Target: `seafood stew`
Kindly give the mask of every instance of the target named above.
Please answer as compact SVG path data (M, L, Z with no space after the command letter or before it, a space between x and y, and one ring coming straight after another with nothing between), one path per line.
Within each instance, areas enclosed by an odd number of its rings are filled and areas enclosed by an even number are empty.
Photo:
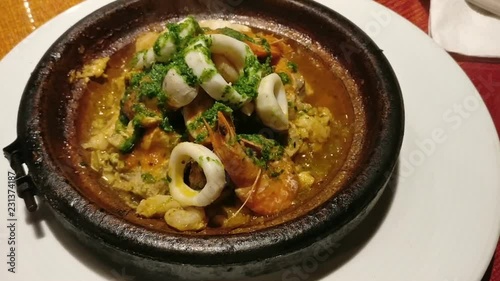
M81 166L98 173L103 184L140 217L165 221L165 227L181 231L200 231L213 228L230 230L259 224L293 210L321 191L322 183L340 170L352 146L354 115L349 93L343 80L336 75L331 66L301 44L279 35L229 22L208 20L200 21L190 17L142 33L134 42L109 57L98 58L70 74L73 83L86 82L86 89L78 114L78 138L85 155Z
M201 280L237 280L297 265L317 255L318 251L335 245L361 223L379 199L396 164L404 133L404 110L397 78L382 51L362 30L341 15L314 1L286 0L245 1L230 11L209 9L215 1L168 1L133 0L115 1L91 14L73 26L50 47L33 72L21 99L16 140L3 150L15 172L24 176L23 162L30 172L22 179L19 193L33 212L34 195L40 196L68 235L73 235L104 261L112 261L125 267L172 279ZM295 197L290 206L273 214L261 214L251 210L249 203L238 198L235 184L225 169L225 185L217 199L206 207L184 206L173 196L168 185L169 163L161 162L164 139L153 134L166 132L161 124L170 124L180 139L174 149L187 142L201 145L217 156L211 137L228 153L243 151L258 168L256 178L261 179L265 176L264 166L274 168L271 158L285 153L295 119L302 118L308 122L308 116L288 110L288 130L272 128L262 122L255 109L249 116L239 107L211 97L202 86L191 104L203 107L202 97L212 107L216 102L222 104L205 114L191 127L206 131L206 145L186 130L189 111L196 116L196 107L169 108L173 99L165 99L166 109L156 108L163 100L140 100L137 87L125 98L134 73L144 72L138 87L150 78L151 89L163 89L163 81L152 74L154 67L144 55L155 43L167 22L175 24L193 14L204 32L228 27L252 38L272 36L281 41L269 40L270 45L289 45L294 52L280 54L294 63L311 91L301 100L313 110L326 107L333 116L328 139L322 147L299 140L298 145L307 144L291 158L295 169L291 174L299 183ZM184 175L178 179L182 196L183 183L198 195L207 184L203 167L189 155L188 160L178 156ZM135 133L135 124L120 137L106 136L106 130L123 132L131 120L138 119L137 141L130 141L130 152L122 152L120 142ZM239 31L237 26L204 26L205 19L222 19L252 27L251 33ZM146 208L139 214L141 203L155 196L164 209ZM310 188L303 188L300 175L301 171L310 172L314 180ZM322 136L325 130L312 131L300 126L298 137ZM275 74L279 62L273 61L271 53L271 68ZM202 204L207 198L187 198ZM155 113L141 115L141 107ZM226 82L230 81L223 71L217 70ZM260 66L267 62L255 54ZM133 68L140 60L145 68ZM169 121L157 123L158 116ZM190 155L201 151L189 149ZM209 196L217 189L207 189ZM118 148L109 143L117 140ZM165 220L168 209L170 224ZM282 82L285 89L292 84ZM106 138L97 137L101 131ZM187 102L182 97L176 102ZM327 171L323 178L319 172ZM179 226L190 230L177 230Z

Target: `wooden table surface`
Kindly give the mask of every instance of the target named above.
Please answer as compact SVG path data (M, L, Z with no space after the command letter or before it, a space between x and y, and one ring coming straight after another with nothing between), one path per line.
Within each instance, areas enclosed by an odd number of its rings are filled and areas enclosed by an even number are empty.
M82 0L1 0L0 11L0 58L3 58L13 47L34 30L42 25L43 23L81 1ZM494 61L486 61L475 58L465 57L452 54L457 62L464 70L480 92L494 120L498 131L500 132L500 87L493 81L500 81L500 60ZM429 13L429 0L409 0L405 1L395 0L377 0L379 2L395 11L409 20L427 33ZM482 281L500 281L500 243L494 258L487 273Z

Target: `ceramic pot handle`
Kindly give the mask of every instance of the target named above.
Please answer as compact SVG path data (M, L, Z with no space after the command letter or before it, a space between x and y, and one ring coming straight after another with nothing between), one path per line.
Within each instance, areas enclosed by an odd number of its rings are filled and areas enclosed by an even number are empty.
M16 139L13 143L3 149L4 154L9 162L11 167L14 171L16 175L16 179L15 179L17 190L17 194L20 198L24 199L25 204L29 212L33 212L37 210L37 203L34 197L37 193L36 187L32 180L31 176L27 175L22 165L25 163L19 139Z

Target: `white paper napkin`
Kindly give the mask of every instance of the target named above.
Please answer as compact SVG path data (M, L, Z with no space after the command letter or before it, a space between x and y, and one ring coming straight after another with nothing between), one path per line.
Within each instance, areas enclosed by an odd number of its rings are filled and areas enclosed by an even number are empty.
M448 51L470 56L485 57L500 57L500 17L487 12L468 3L464 0L432 0L430 7L430 15L429 32L432 38L441 46Z

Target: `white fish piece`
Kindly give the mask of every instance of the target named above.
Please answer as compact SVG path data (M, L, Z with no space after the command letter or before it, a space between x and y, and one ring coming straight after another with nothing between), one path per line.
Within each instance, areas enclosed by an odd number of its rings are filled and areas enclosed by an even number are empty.
M223 20L202 20L198 22L202 28L209 28L213 30L223 28L230 28L240 32L251 32L251 28L245 25L233 23L229 21Z
M190 206L203 207L208 205L215 201L220 195L226 183L225 175L225 171L221 161L211 150L202 145L189 142L184 142L177 145L171 153L168 170L169 187L171 196L183 206ZM184 171L190 159L196 161L203 171L206 178L206 183L201 191L191 189L184 181Z
M257 114L263 123L273 129L280 131L287 130L289 126L288 113L288 103L287 101L283 83L279 75L275 73L272 73L261 80L258 91L258 95L255 101Z
M141 200L137 208L136 212L142 216L149 218L154 217L159 217L164 216L166 212L170 209L175 208L181 208L181 204L176 201L169 195L157 195Z
M175 108L180 108L189 104L195 99L198 94L198 88L193 87L189 86L184 77L174 68L171 68L167 73L164 79L162 89L167 93L169 105Z
M164 218L168 225L180 231L197 231L206 228L207 223L207 219L203 208L191 207L187 207L185 208L174 208L170 209L165 213Z
M142 200L136 210L138 214L147 218L158 217L163 217L168 225L180 231L196 230L200 230L206 227L207 221L205 213L202 208L194 207L187 207L183 208L180 203L176 201L169 195L156 195Z

